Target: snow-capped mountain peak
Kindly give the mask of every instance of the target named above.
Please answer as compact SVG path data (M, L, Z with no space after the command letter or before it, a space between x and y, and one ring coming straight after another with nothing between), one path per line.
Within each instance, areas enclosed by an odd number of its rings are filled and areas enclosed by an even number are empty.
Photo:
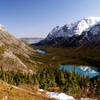
M76 22L69 24L67 24L61 27L58 26L54 28L53 29L48 35L45 39L39 42L38 45L53 45L57 46L70 47L88 46L95 46L100 47L100 17L86 17L88 18L84 18Z
M100 17L87 17L87 18L83 18L82 20L79 21L78 22L74 23L74 25L72 29L74 29L73 33L74 32L74 34L78 34L78 35L81 35L83 31L86 31L86 30L100 21ZM75 28L75 29L74 28Z
M49 39L61 37L70 37L74 35L81 35L83 31L86 31L87 30L94 25L99 22L100 22L100 17L86 17L88 18L84 18L74 23L67 25L67 24L61 27L58 26L54 28L53 29L48 35L46 39Z

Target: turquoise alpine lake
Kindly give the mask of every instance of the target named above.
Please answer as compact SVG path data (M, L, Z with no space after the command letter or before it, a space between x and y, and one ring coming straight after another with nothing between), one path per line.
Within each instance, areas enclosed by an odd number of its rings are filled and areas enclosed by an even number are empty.
M67 65L62 65L58 68L61 70L64 69L64 70L69 72L70 71L74 72L74 70L77 74L81 75L88 76L91 78L98 76L100 74L97 68L85 66L81 66Z
M43 54L47 53L43 50L37 49L36 52Z
M41 42L39 41L32 41L32 44L35 44Z

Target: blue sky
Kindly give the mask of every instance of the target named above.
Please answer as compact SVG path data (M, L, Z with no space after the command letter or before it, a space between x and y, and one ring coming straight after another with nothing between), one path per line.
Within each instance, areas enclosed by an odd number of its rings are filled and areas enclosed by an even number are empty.
M0 24L3 24L7 29L10 33L17 37L44 37L50 32L52 28L59 25L60 26L61 26L68 23L76 21L83 18L84 17L95 16L100 17L100 0L0 0Z

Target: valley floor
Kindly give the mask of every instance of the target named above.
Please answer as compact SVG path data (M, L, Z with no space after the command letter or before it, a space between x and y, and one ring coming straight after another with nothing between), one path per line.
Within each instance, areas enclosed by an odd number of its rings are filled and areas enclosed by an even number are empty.
M66 64L73 65L84 65L89 66L96 67L100 69L100 62L99 64L100 60L100 48L88 47L73 48L75 47L71 48L60 48L48 46L33 46L31 47L37 50L38 49L45 51L47 53L43 54L38 53L36 54L40 57L34 57L34 60L42 62L45 64L49 64L48 65L50 64L59 66L57 65L61 64L59 65L63 64L68 65Z

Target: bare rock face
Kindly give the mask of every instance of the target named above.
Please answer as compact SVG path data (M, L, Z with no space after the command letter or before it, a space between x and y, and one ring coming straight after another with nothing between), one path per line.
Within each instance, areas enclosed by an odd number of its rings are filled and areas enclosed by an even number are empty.
M30 58L30 56L34 56L35 54L35 50L34 50L27 45L23 42L17 39L13 36L10 34L9 33L5 28L4 26L0 24L0 57L1 55L0 59L1 57L0 61L0 63L1 61L0 66L2 66L7 69L13 69L17 70L15 69L19 70L20 69L25 70L29 70L29 68L33 68L34 70L34 65L35 67L37 63Z
M1 63L3 64L4 68L4 70L8 71L9 70L23 70L23 71L27 70L27 66L15 55L10 51L5 51L3 55L2 54L2 59ZM6 62L6 63L5 64L5 62ZM16 67L15 68L15 66L16 66Z

